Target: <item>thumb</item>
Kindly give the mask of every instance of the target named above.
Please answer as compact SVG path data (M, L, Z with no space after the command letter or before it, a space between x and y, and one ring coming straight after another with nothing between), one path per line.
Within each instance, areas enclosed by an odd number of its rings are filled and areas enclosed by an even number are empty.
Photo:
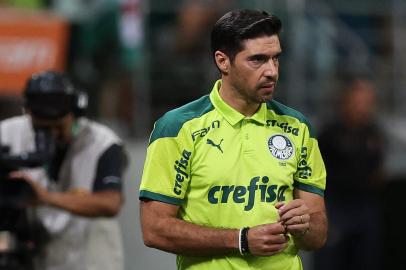
M285 205L283 202L278 202L275 204L275 208L278 209Z
M11 178L18 178L20 179L25 177L24 173L23 173L20 171L14 171L10 172L8 176Z

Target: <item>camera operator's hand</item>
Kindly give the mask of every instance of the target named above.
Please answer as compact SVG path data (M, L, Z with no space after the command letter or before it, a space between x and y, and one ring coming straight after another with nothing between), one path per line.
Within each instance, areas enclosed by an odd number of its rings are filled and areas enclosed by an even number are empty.
M18 181L26 181L31 186L34 191L36 195L36 200L32 203L36 205L41 204L45 204L47 203L47 199L49 195L49 192L43 187L38 183L34 181L31 177L24 173L20 171L14 171L9 174L9 177Z

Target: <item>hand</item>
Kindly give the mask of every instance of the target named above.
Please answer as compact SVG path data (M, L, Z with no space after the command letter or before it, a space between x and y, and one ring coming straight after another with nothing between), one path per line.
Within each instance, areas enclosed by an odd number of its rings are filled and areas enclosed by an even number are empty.
M49 193L46 189L32 179L31 177L24 173L20 171L14 171L9 174L10 179L14 179L17 181L25 181L31 186L34 191L36 195L36 200L32 203L36 205L39 204L46 204Z
M310 227L310 222L309 224L310 218L309 209L306 205L304 200L300 199L296 199L291 201L286 204L279 202L274 205L278 209L280 217L279 221L285 226L286 230L294 236L302 236L306 234Z
M272 224L268 224L260 225L250 228L248 232L248 243L249 249L251 254L258 256L269 256L281 252L286 247L289 237L285 234L285 230L284 226L280 223L274 223Z

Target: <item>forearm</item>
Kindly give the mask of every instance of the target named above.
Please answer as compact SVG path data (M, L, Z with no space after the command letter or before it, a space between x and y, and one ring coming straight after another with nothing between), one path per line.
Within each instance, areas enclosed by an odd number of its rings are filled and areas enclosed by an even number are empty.
M194 256L215 255L233 253L238 252L238 239L239 229L218 229L201 226L190 223L174 218L164 218L157 221L154 227L144 231L144 242L146 246L155 248L169 252L178 254L182 254Z
M122 202L121 193L114 191L102 191L104 192L88 193L57 192L49 192L43 199L42 203L47 205L65 210L70 212L76 215L90 217L113 216L117 214L121 206Z
M327 237L327 231L328 223L327 218L325 212L310 213L309 229L304 234L294 235L294 240L296 245L299 249L306 250L314 250L320 248L325 244Z
M156 202L141 202L141 222L144 242L146 246L155 248L169 252L179 254L193 255L197 256L233 253L238 252L238 241L239 229L219 229L196 225L179 219L174 215L166 215L161 213L155 212L156 208L149 206Z

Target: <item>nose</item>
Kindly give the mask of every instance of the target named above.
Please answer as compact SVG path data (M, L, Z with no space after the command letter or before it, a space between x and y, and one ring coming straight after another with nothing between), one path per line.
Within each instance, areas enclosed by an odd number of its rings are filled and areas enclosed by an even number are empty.
M276 63L273 59L269 59L271 60L267 62L265 66L264 75L264 76L269 78L276 79L278 75L278 63Z

